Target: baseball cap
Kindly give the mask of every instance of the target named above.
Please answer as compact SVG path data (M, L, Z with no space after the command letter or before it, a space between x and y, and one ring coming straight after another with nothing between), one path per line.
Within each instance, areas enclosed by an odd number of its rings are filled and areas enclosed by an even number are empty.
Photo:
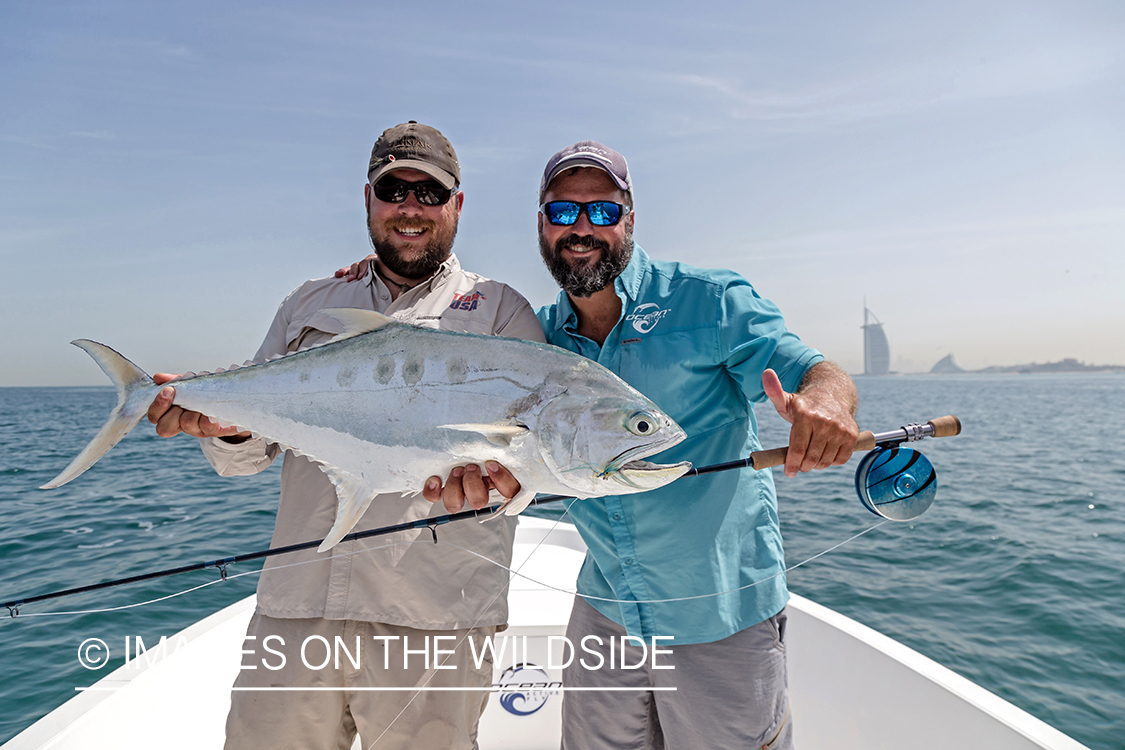
M459 165L455 151L449 141L435 128L412 121L386 129L374 144L368 171L368 182L374 184L386 173L401 169L415 169L432 177L448 189L459 185L460 179Z
M552 180L563 171L576 167L589 167L600 168L610 176L620 190L632 194L632 184L627 162L621 154L599 142L587 140L575 143L559 151L548 160L541 182L539 195L541 201Z

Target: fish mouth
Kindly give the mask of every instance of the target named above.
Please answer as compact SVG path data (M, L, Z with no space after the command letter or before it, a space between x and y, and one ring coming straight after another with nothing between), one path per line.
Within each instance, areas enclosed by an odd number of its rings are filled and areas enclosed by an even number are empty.
M610 474L617 481L630 487L643 491L659 488L676 480L685 475L692 467L691 462L686 461L673 464L656 464L641 460L634 460L621 465L618 469Z
M691 463L687 461L671 464L656 464L642 459L662 451L682 441L687 436L682 430L678 430L667 439L654 444L643 445L624 451L607 464L602 476L612 478L618 482L639 491L654 489L665 485L681 477L691 469Z

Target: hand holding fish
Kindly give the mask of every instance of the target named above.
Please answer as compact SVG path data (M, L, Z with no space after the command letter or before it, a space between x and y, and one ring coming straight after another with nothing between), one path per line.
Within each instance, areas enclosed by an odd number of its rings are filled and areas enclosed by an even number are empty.
M795 477L798 473L846 463L854 451L859 431L854 415L858 399L854 385L840 369L827 362L820 362L808 370L797 392L789 393L784 390L776 373L771 369L765 370L762 377L763 390L781 417L792 425L784 471L786 477Z
M173 406L175 391L173 387L163 388L147 411L148 420L156 426L156 432L159 436L167 438L172 437L182 432L197 438L217 437L247 439L252 435L248 432L241 432L235 427L222 427L201 413L184 409L178 406ZM180 374L155 373L152 380L159 385L175 380Z
M461 510L466 503L473 509L485 508L489 501L489 491L495 488L508 501L515 497L521 490L521 485L506 468L493 460L486 464L487 474L482 476L480 469L476 464L454 468L444 485L439 477L433 476L427 480L422 493L424 498L433 503L441 500L449 512L455 513Z

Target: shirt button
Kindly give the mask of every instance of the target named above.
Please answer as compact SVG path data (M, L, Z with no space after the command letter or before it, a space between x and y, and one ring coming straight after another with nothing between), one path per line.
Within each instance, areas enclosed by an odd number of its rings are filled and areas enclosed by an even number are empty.
M384 300L388 299L388 294L385 292L380 292L380 298Z
M624 559L625 566L626 565L630 565L633 563L633 559L630 557L628 557Z
M619 520L622 518L621 517L620 513L614 513L613 516L614 520Z

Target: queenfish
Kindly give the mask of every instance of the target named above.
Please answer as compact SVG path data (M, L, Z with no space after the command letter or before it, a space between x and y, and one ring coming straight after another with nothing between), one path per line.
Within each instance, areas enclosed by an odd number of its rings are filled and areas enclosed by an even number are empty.
M174 404L261 437L316 463L337 489L337 517L319 551L330 549L350 532L377 494L417 494L428 476L446 476L454 467L496 461L508 468L523 488L502 510L509 515L522 511L539 492L584 498L641 492L666 485L690 471L691 463L657 464L643 460L683 441L685 432L650 400L596 362L549 345L515 339L415 327L371 311L339 308L320 311L338 320L345 330L329 342L264 362L176 379ZM72 343L86 351L112 380L118 393L118 403L97 435L45 489L63 486L87 470L140 422L163 387L114 349L82 338Z

